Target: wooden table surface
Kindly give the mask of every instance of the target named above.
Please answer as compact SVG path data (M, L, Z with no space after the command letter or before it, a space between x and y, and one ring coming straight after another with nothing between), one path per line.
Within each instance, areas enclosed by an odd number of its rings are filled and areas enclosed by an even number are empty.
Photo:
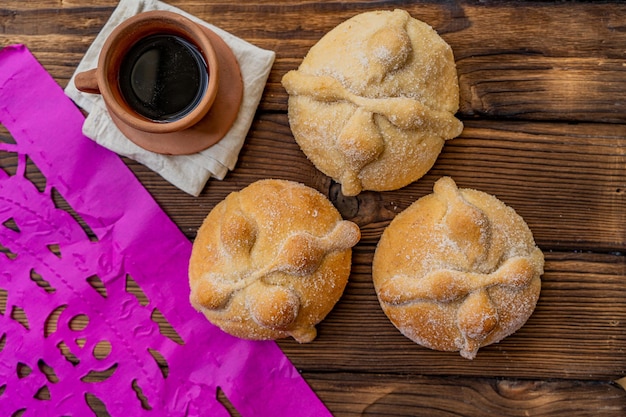
M353 271L343 297L319 328L318 339L307 345L284 339L277 343L336 417L373 416L626 416L626 306L626 4L618 2L494 2L276 1L262 0L239 2L202 0L172 1L168 2L261 47L276 51L276 60L237 166L223 181L211 180L198 198L185 194L142 165L124 160L171 218L191 240L206 214L230 193L264 177L299 181L326 194L345 217L361 226L362 240L353 251ZM387 192L365 192L356 197L342 197L338 185L309 163L293 139L287 119L287 96L279 81L284 73L297 67L310 47L334 26L362 11L401 8L433 26L454 50L460 84L460 118L466 127L460 137L447 142L436 164L424 178L400 190ZM525 218L546 258L541 295L535 312L522 329L499 343L482 349L472 362L454 353L437 352L418 346L400 334L381 311L371 281L371 262L378 239L391 220L416 199L431 192L434 181L444 175L452 176L460 187L476 188L495 195ZM24 42L63 88L79 61L118 3L112 0L4 0L0 5L0 46ZM4 157L0 162L4 167L15 162ZM0 138L8 138L8 132L0 129ZM34 181L46 181L33 173Z

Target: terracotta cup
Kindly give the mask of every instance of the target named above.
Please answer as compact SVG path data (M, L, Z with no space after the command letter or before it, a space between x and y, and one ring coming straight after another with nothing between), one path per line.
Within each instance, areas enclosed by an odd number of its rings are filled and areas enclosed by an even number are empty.
M159 134L177 132L191 127L203 119L214 103L217 94L219 81L218 59L213 46L205 31L201 27L185 17L175 13L164 11L151 11L138 14L126 20L116 27L107 38L100 53L97 68L77 74L75 78L75 84L78 89L84 92L101 94L108 110L116 121L138 131L153 134ZM181 118L169 122L153 121L139 114L126 102L120 89L118 79L121 62L132 46L145 37L156 34L166 34L178 36L193 44L201 53L207 65L208 83L206 90L199 102L192 110Z

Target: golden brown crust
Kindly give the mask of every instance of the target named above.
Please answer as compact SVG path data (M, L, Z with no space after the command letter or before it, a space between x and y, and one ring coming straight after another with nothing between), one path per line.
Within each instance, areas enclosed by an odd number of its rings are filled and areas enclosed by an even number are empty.
M495 197L476 190L458 189L452 178L444 177L436 182L433 193L418 200L394 219L385 231L377 247L373 263L373 280L381 306L394 325L406 336L417 343L433 349L447 351L460 351L462 356L472 359L481 347L497 342L516 331L525 323L534 310L539 296L544 260L542 252L536 247L530 230L522 218Z
M368 12L358 15L337 26L312 47L298 69L288 72L281 81L289 95L289 121L295 139L309 159L323 172L342 184L342 190L345 195L355 195L363 190L386 191L400 188L420 178L431 168L442 149L445 140L458 136L462 130L462 123L454 117L459 101L458 81L452 49L430 26L411 17L405 10Z
M361 239L357 224L342 220L340 214L322 194L301 184L280 180L260 180L237 192L231 194L211 211L203 223L194 242L189 269L192 305L204 314L214 324L231 334L246 339L276 339L291 336L300 342L310 342L317 336L315 327L332 309L343 293L351 269L351 248Z

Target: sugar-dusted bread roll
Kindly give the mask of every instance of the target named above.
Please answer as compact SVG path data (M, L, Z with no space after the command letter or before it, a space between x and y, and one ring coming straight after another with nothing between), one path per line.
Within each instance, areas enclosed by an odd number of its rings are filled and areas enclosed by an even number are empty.
M497 342L518 330L527 320L534 310L539 297L544 260L541 250L536 246L530 230L522 218L495 197L480 191L469 189L459 189L451 178L443 177L434 184L434 193L419 199L394 219L383 234L376 250L373 263L373 280L381 306L394 325L408 338L419 344L432 349L446 351L459 351L464 358L473 359L479 348Z
M360 230L356 224L343 220L332 204L319 192L302 184L281 180L260 180L237 192L231 194L211 211L200 228L193 245L189 268L192 305L204 314L211 322L230 334L247 339L276 339L291 336L299 342L311 342L316 336L316 325L328 314L342 295L351 270L351 248L360 240Z
M456 137L461 133L463 125L454 117L459 105L459 90L455 62L451 48L429 25L413 18L404 10L365 12L342 23L325 35L310 50L297 70L288 71L281 81L289 95L288 111L290 126L296 141L302 150L318 169L341 184L343 195L357 195L363 190L385 191L401 188L423 176L433 165L441 151L445 140Z

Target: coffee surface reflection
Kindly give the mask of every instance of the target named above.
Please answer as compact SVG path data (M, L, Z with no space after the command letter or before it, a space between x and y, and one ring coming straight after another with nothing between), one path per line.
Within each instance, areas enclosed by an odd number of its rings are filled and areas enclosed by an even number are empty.
M172 122L180 119L193 110L201 100L207 88L209 75L205 60L197 47L181 37L167 34L156 34L145 37L133 45L123 59L119 70L119 88L128 105L139 114L153 121L160 122Z

